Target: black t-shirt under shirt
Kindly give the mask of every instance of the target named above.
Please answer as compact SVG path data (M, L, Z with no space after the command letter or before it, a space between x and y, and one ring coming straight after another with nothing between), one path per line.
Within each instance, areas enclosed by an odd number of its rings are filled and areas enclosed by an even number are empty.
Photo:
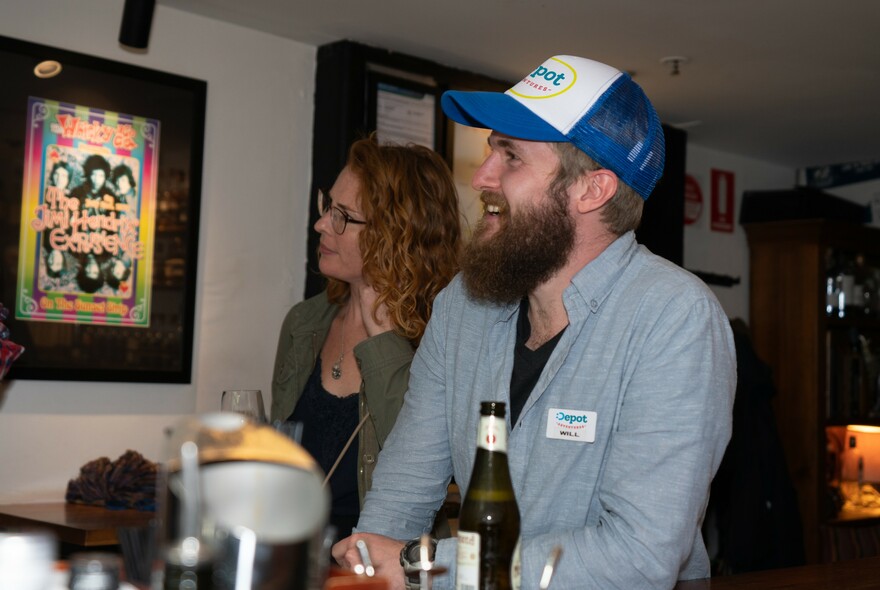
M545 365L565 330L564 328L552 338L535 350L531 350L525 345L531 334L531 327L528 317L529 303L527 298L523 298L520 307L517 328L513 367L510 385L510 415L512 428L514 426Z

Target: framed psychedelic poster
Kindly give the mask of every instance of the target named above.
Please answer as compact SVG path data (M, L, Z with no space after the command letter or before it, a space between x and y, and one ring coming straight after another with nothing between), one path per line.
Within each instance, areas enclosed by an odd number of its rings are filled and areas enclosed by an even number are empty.
M26 350L11 369L6 379L187 383L191 380L193 329L205 105L207 85L202 81L0 36L0 65L4 74L4 91L0 95L0 301L13 312L5 322ZM60 64L60 74L47 78L39 74L46 59Z
M149 327L156 204L156 187L160 121L32 97L28 101L19 250L18 288L16 293L15 318L32 321Z

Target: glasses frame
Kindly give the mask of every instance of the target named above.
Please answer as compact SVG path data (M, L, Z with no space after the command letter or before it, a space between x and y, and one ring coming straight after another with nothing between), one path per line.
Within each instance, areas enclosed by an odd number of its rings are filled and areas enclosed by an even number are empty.
M331 226L336 234L341 235L345 232L348 224L361 225L367 225L366 221L358 220L352 217L344 210L338 206L330 204L333 202L328 189L319 189L317 193L317 206L319 215L323 218L329 211ZM341 222L341 228L338 227Z

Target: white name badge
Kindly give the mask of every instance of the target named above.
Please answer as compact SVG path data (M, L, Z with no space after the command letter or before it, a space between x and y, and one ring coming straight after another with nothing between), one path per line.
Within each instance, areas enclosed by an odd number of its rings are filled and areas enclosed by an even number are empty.
M585 443L591 443L595 442L597 413L592 411L551 408L548 413L546 432L546 437L555 439Z

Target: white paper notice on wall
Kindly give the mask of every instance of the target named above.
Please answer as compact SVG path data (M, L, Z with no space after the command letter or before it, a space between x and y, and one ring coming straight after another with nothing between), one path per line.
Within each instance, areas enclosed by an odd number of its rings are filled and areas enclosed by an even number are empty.
M377 89L376 129L379 142L405 145L412 143L435 149L435 121L436 117L435 96L428 92L422 92L390 84L380 83Z

